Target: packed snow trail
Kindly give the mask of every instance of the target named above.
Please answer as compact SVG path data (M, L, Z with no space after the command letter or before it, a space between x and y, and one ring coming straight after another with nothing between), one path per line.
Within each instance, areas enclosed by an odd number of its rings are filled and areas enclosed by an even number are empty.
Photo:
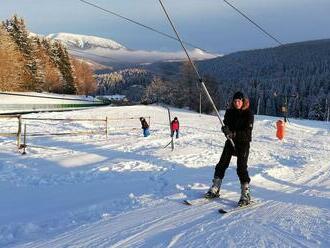
M243 247L330 247L330 164L328 156L330 152L329 123L291 119L287 127L287 137L281 142L275 138L275 118L266 116L256 116L249 161L252 195L254 199L261 202L260 206L221 216L217 209L232 207L239 198L240 189L234 158L226 174L221 192L224 200L217 200L198 206L187 206L182 203L184 199L198 198L208 189L225 140L221 133L217 118L172 108L172 116L178 116L181 125L180 138L175 141L175 150L162 148L170 141L167 112L164 108L152 106L132 106L128 107L110 107L67 113L47 113L30 115L44 117L73 117L82 118L151 116L151 137L143 138L138 119L111 123L111 131L108 141L98 134L78 137L28 137L28 154L22 157L15 150L14 139L0 137L0 193L2 197L0 207L0 247ZM54 127L42 121L29 129L46 129L52 131ZM71 126L63 123L63 128L70 130ZM122 130L126 126L138 128Z

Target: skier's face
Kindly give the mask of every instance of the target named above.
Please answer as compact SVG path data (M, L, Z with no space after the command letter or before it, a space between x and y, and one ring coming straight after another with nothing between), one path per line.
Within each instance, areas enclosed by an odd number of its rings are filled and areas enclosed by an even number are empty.
M232 102L234 103L234 107L237 109L241 109L243 104L243 101L240 99L236 99Z

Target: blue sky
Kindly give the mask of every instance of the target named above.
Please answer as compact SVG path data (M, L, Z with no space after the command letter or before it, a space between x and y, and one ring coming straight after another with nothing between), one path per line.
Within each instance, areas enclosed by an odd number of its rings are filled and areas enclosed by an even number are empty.
M4 20L16 13L25 19L30 30L35 33L44 34L63 32L92 35L113 39L129 48L135 49L169 51L177 51L181 48L176 42L132 24L83 3L78 0L1 0L0 7L0 19ZM220 53L228 53L241 50L269 47L278 45L265 36L221 0L163 0L182 38L187 41L210 51ZM330 38L330 31L329 27L330 19L330 0L228 0L247 14L254 20L282 42L287 43L308 40ZM87 0L91 2L167 33L173 34L157 0Z

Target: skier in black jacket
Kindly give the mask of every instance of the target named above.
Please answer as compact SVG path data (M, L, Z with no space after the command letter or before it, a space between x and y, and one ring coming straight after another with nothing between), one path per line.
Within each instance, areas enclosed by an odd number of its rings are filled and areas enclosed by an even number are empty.
M228 167L232 156L237 156L237 172L241 185L241 196L238 205L241 206L248 205L251 199L249 186L250 180L247 168L248 168L247 164L251 139L254 119L254 116L252 112L249 108L249 103L248 99L244 97L243 93L239 92L236 92L233 97L232 106L228 109L226 111L224 118L224 125L222 130L226 137L232 139L235 145L235 149L227 138L220 160L216 166L214 175L213 184L205 195L206 198L212 198L219 197L221 184L225 174L225 171Z
M148 137L150 134L149 128L149 124L147 122L144 117L140 117L141 127L142 125L143 133L144 137Z

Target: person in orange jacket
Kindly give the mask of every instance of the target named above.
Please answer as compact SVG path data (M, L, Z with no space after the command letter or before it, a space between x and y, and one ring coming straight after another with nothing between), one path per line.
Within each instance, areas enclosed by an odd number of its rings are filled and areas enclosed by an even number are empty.
M171 128L171 137L173 137L175 132L176 132L176 137L178 140L179 136L179 122L177 117L175 117L173 121L172 121L170 126Z

